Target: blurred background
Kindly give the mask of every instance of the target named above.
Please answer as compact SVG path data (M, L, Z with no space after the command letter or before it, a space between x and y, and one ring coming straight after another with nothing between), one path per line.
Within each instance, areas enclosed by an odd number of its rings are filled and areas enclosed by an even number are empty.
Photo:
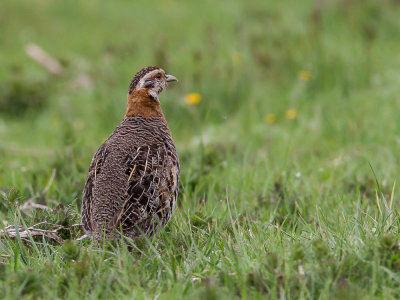
M137 71L152 64L161 67L179 79L179 83L170 85L161 98L162 106L181 157L183 198L207 194L220 198L228 184L235 186L237 195L245 195L247 200L267 194L284 180L296 190L299 186L309 194L328 192L338 188L344 191L355 186L367 186L374 182L369 161L382 181L389 181L388 189L399 170L400 130L400 1L390 0L228 1L102 1L2 0L0 6L0 189L5 193L10 186L16 186L25 197L41 192L55 171L55 183L50 188L49 200L79 206L80 195L92 155L123 118L129 82Z

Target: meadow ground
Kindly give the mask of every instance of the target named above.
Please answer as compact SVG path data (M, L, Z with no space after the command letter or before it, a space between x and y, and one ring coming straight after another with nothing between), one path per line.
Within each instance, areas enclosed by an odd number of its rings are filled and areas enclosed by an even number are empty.
M20 230L41 222L38 228L47 229L62 226L57 233L66 241L62 244L49 237L0 237L0 291L3 299L27 298L108 299L228 299L232 298L329 299L400 298L399 192L394 185L400 171L400 1L317 0L313 1L100 1L2 0L0 4L0 227L20 225ZM92 154L120 121L124 113L128 85L135 72L147 65L158 65L180 79L161 96L162 106L177 146L181 162L181 188L178 208L166 229L156 236L129 244L107 244L99 248L86 241L76 241L83 233L74 225L80 221L81 193ZM62 63L63 72L53 76L25 53L30 42L40 46ZM42 205L50 209L31 209L26 203Z

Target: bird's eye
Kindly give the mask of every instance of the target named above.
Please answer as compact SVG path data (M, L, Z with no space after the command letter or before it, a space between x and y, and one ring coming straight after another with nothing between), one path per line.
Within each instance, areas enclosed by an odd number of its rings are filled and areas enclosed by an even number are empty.
M159 73L156 75L156 78L159 78L157 79L161 78L161 74Z

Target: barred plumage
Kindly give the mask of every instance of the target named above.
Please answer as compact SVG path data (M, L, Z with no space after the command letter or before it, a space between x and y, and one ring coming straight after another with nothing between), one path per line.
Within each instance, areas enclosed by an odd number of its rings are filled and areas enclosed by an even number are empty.
M115 239L120 236L120 232L129 237L136 237L142 234L150 235L154 233L162 226L166 225L170 218L174 209L178 193L179 179L179 163L177 153L167 125L158 103L158 99L149 96L150 90L137 88L128 97L127 115L106 141L101 146L93 157L83 193L82 210L82 221L85 232L97 239L104 237L110 239ZM146 72L141 77L146 76Z

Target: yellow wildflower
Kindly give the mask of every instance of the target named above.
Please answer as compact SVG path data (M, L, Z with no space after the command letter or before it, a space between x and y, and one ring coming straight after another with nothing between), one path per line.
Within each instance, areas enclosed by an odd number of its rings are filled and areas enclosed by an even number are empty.
M264 120L268 123L272 124L276 122L276 118L275 114L269 113L265 115Z
M287 110L286 114L286 118L290 120L292 120L296 118L297 116L297 110L295 109L291 109Z
M184 100L187 104L192 105L197 105L201 100L202 96L198 93L191 93L187 95L186 96Z
M312 77L310 72L306 70L302 70L298 72L298 79L302 81L307 81L311 79L311 77Z
M236 51L232 53L231 58L234 65L238 65L241 64L241 63L243 59L242 53Z

